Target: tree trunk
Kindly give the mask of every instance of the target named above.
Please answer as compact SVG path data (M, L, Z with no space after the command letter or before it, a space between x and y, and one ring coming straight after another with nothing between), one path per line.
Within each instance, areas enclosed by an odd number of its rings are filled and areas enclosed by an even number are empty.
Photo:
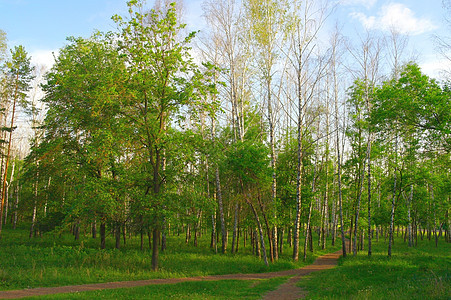
M407 230L408 236L408 246L411 247L413 246L412 226L411 211L411 206L413 199L413 184L411 184L410 188L410 192L408 200L408 226Z
M395 161L394 176L394 180L392 196L392 203L390 221L389 238L388 253L388 257L391 257L392 251L393 235L394 225L395 205L396 196L397 182L397 161L398 137L396 133L395 142Z
M166 217L163 217L163 223L161 237L161 251L164 252L166 250L167 246L166 232L167 230L167 222ZM196 240L195 242L197 242Z
M15 85L15 89L14 96L12 113L10 127L9 138L5 164L3 181L2 190L2 196L0 208L0 238L1 236L3 225L3 216L5 201L5 197L7 196L6 191L6 190L8 167L10 157L12 138L12 134L14 126L15 113L16 103L18 97L19 89L19 74L16 75Z
M12 166L10 179L8 185L7 183L6 191L5 208L4 220L4 224L7 224L8 213L9 201L9 187L11 186L14 179L15 162L13 160Z
M210 247L214 249L216 254L217 252L217 248L216 231L216 212L214 212L211 217L212 221L212 227L211 238Z
M185 240L185 244L188 244L191 237L191 225L189 224L186 225Z
M19 198L19 194L20 188L19 183L17 180L16 189L16 196L14 214L13 229L16 229L18 218L18 212Z
M200 233L201 222L202 216L202 210L198 210L200 211L197 214L197 220L195 224L194 233L194 246L197 247L198 247L198 240Z
M257 223L259 233L260 237L261 250L263 254L264 263L268 266L269 264L267 258L266 248L265 246L263 230L261 224L259 217L257 212L252 204L249 199L246 199L246 201L250 207L254 215L255 219ZM258 242L256 242L257 246L258 248Z
M124 247L126 245L126 241L127 231L126 221L125 221L123 222L122 223L122 233Z
M300 109L299 113L298 138L297 161L296 199L296 211L294 227L293 238L293 260L298 262L299 256L299 239L301 216L301 211L302 207L301 205L302 199L302 195L301 191L302 187L303 165L302 159L303 155L302 139L303 139L302 117L301 114L303 111L302 107L302 103L299 103Z
M351 217L350 224L350 228L349 232L350 236L349 243L349 248L348 250L350 254L353 250L354 241L353 234L354 225L353 222L354 218Z
M235 253L238 253L239 245L239 241L241 234L240 228L239 219L238 220L238 231L237 236L235 249ZM241 217L238 214L238 218Z
M277 198L277 192L276 159L274 137L274 128L272 108L271 93L271 77L269 77L267 82L268 104L267 102L268 108L269 134L270 134L270 148L271 152L270 154L272 174L272 182L271 193L273 208L273 214L274 224L272 232L272 239L269 234L270 243L271 261L278 260L277 234Z
M304 247L304 254L303 252L304 257L304 261L306 261L307 255L307 247L310 240L311 230L309 230L311 225L311 218L313 203L313 201L312 201L309 206L309 213L308 217L306 234L305 238Z
M372 139L372 135L370 132L367 151L367 189L368 196L367 194L368 200L368 256L372 256L372 227L371 220L372 222L371 215L371 163L371 157Z
M310 226L307 230L309 238L309 251L313 253L313 237L311 225Z
M283 253L283 245L284 231L284 227L282 227L279 231L279 235L278 239L279 243L278 242L279 250L279 255L282 255Z
M101 220L100 229L100 247L101 249L105 249L106 245L106 225L104 220Z
M255 251L255 255L260 258L261 258L261 251L259 245L258 236L258 232L256 228L254 231L254 237Z
M336 208L337 204L335 200L333 200L332 203L332 235L331 240L332 246L335 246L336 235L337 221L337 215ZM335 199L335 193L334 191L334 195L333 199Z
M151 267L153 271L158 271L158 263L159 249L160 231L157 225L153 230L152 250L152 254Z
M38 190L38 183L39 173L37 170L36 172L35 184L34 189L34 203L32 216L32 220L30 229L29 238L31 238L35 229L37 214L37 208ZM38 163L36 161L36 167L38 167ZM1 233L1 228L0 231ZM1 221L1 217L0 219Z
M237 236L238 220L238 216L239 204L237 203L235 204L234 221L233 231L232 242L232 246L231 253L234 254L235 252L235 248L237 240Z
M77 242L79 240L80 230L80 222L78 219L76 223L74 226L74 238Z
M37 204L35 199L34 203L32 215L32 220L30 228L29 237L30 238L32 237L35 230L36 219L37 211Z
M115 221L114 234L115 232L115 247L116 249L120 249L121 232L121 228L120 223L119 221Z
M95 239L96 239L97 235L97 227L96 220L95 218L91 225L91 230L92 238Z
M450 243L451 243L451 216L450 212L451 208L448 208L446 212L446 217L447 225L447 235L448 237L447 242ZM451 203L450 198L451 198L449 195L448 197L448 203Z
M321 236L322 234L321 248L322 250L326 249L326 234L329 222L328 214L329 196L329 142L330 126L329 113L330 115L329 106L329 97L327 97L326 110L326 133L325 166L325 192L322 211L322 218L321 231L322 229Z
M344 228L343 212L342 203L342 197L341 176L341 162L339 146L338 131L337 134L337 164L338 168L337 175L338 187L339 195L338 199L339 203L340 225L341 229L342 247L342 253L343 257L346 257L346 246Z
M357 252L357 248L358 240L357 242L358 235L359 225L358 227L359 221L360 209L362 193L363 193L363 188L364 174L366 163L365 165L366 160L367 159L365 159L361 168L362 171L359 171L358 186L358 193L356 210L354 228L354 241L352 249L353 251L353 255L356 256ZM360 145L359 148L360 150Z
M221 188L220 181L219 172L219 168L216 168L215 176L216 178L216 193L218 202L218 206L220 215L221 229L221 239L222 237L221 253L226 253L227 245L227 237L225 221L224 216L224 209L223 205Z

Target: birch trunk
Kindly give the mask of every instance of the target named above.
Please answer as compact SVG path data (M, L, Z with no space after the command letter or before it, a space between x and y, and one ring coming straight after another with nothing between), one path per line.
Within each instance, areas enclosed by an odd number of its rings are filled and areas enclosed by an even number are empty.
M266 248L265 246L263 230L261 224L258 214L256 210L249 199L247 197L246 201L250 207L254 215L255 219L257 223L260 238L261 250L262 254L263 252L263 257L265 265L269 265L267 258ZM255 243L258 245L258 242Z
M411 247L413 246L412 226L411 211L411 207L413 199L413 184L411 184L410 187L410 192L408 200L408 240L408 246Z
M394 225L395 205L396 198L397 180L397 161L398 137L396 132L395 143L395 160L394 177L394 181L392 195L392 203L390 219L389 238L388 253L388 257L392 258L391 257L392 251L393 235Z
M232 244L231 253L234 254L235 252L235 248L237 241L237 237L238 219L238 212L239 206L237 202L235 205L234 218L234 222L232 240Z

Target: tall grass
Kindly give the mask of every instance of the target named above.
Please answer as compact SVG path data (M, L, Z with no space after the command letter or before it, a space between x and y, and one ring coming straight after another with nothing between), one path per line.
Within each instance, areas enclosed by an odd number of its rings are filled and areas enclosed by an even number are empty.
M49 295L39 297L31 297L26 299L96 299L175 299L225 299L261 299L263 294L275 289L279 285L283 283L287 278L281 277L264 280L227 280L213 281L191 282L185 282L168 285L155 285L139 287L92 291L86 292Z
M410 248L400 239L396 239L391 260L387 255L387 244L382 241L373 243L373 257L368 257L366 252L362 251L354 258L351 253L346 259L340 258L339 267L326 272L314 273L301 281L299 285L308 291L307 299L451 299L451 244L441 241L436 248L434 241L418 241L417 247Z
M284 253L278 261L265 266L262 260L253 255L249 244L245 249L241 243L238 254L215 254L209 247L209 239L206 234L200 239L198 247L194 247L191 243L187 245L184 241L184 237L168 236L168 249L160 255L160 269L156 272L151 271L151 252L148 248L143 251L139 250L139 237L128 239L127 244L119 250L113 248L114 242L110 236L107 242L108 249L99 250L99 241L83 235L77 242L70 234L47 234L40 237L28 239L28 230L18 230L4 229L0 243L0 289L4 290L28 288L128 280L136 280L158 278L168 278L240 273L256 273L292 269L312 262L316 256L326 252L336 251L337 247L310 253L306 262L293 262L291 258L292 250L287 245L284 249Z

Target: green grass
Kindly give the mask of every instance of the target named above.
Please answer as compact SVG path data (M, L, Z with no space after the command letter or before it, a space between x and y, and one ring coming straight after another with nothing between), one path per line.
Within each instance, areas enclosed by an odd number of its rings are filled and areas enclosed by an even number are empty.
M284 248L284 253L276 263L270 263L269 267L265 266L262 260L251 254L250 244L244 249L241 244L238 254L215 254L209 247L209 240L207 234L200 240L199 247L193 247L191 243L186 245L183 237L172 236L168 237L168 248L165 252L160 254L160 268L158 272L151 271L151 250L139 251L139 238L134 238L127 241L127 245L119 250L113 248L113 241L110 236L107 242L107 249L99 250L99 241L86 236L75 242L72 235L58 235L48 234L41 237L29 239L27 230L13 230L4 228L0 242L0 290L6 290L41 287L71 285L103 282L160 278L171 278L240 273L256 273L292 269L312 262L316 256L329 252L336 251L337 247L330 247L324 251L318 251L309 255L307 262L300 261L296 263L291 260L292 250L288 246Z
M287 279L279 277L265 280L227 280L213 281L191 282L184 282L170 285L166 284L129 288L103 290L75 293L60 294L37 297L30 297L26 299L123 299L168 299L172 298L183 299L259 299L267 292L273 290Z
M391 260L387 255L387 243L382 241L373 243L373 254L371 258L367 257L367 252L362 251L355 257L351 255L344 259L340 259L338 268L322 272L313 273L300 282L299 286L308 291L307 299L451 299L451 275L450 271L451 261L451 244L441 241L436 249L434 241L418 241L418 247L410 248L400 239L396 238Z

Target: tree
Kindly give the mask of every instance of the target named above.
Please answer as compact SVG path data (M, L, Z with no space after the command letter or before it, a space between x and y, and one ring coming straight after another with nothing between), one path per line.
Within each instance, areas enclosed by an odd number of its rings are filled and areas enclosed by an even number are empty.
M53 176L56 181L62 176L70 178L74 176L72 184L78 186L71 196L77 200L65 214L69 220L78 226L84 211L94 211L95 213L83 219L90 222L100 221L100 247L105 248L105 223L111 219L117 225L124 216L122 206L124 199L124 192L119 183L124 181L119 179L123 161L125 140L123 119L119 118L119 96L124 93L122 76L125 66L110 42L109 37L98 33L89 39L69 38L69 44L61 50L52 69L47 75L47 82L44 86L45 96L43 100L49 108L45 122L46 134L40 151L30 157L37 164L40 160L43 169L51 167L50 158L66 165L62 170L54 170L56 174L47 169L41 176ZM47 152L45 161L37 154L43 150ZM119 247L117 238L115 247ZM65 160L60 156L67 156Z
M303 2L297 1L293 1L293 8L294 12L290 24L291 31L288 33L291 42L290 57L293 73L295 89L295 100L297 104L297 144L298 142L297 157L296 204L296 212L294 224L293 241L294 245L293 250L293 260L297 261L299 254L299 233L301 221L302 197L303 173L303 157L305 150L303 147L303 142L310 123L307 118L307 108L315 98L319 83L324 73L326 65L325 60L318 52L316 40L323 25L324 25L327 8L323 3L319 3L319 8L315 7L316 2L310 1Z
M276 145L275 129L277 112L275 109L277 101L276 96L281 93L276 93L276 89L274 86L274 79L277 75L276 67L280 62L281 53L280 46L286 39L286 30L288 23L288 3L281 1L259 1L249 0L244 2L249 28L249 37L256 53L256 64L261 78L263 90L262 93L266 101L267 115L269 130L270 163L273 171L271 195L273 204L273 211L274 223L277 218L277 198ZM270 241L271 260L278 260L277 224L275 222L273 226L272 236L269 237Z
M421 146L429 150L449 153L450 147L450 113L451 109L449 92L446 88L442 89L434 80L421 73L420 68L415 64L410 63L403 67L398 80L394 79L386 82L375 91L374 108L371 114L372 125L380 132L394 131L395 136L394 141L394 174L389 244L388 255L391 256L395 208L395 202L402 192L402 181L397 183L397 174L403 170L398 165L398 153L402 146L402 142L406 143L413 136L420 137Z
M335 137L335 144L336 158L337 172L338 206L340 222L340 227L342 243L342 253L343 257L346 257L346 246L344 226L343 213L342 168L342 151L339 149L343 146L340 142L340 134L342 134L344 125L340 124L339 113L340 109L339 104L340 93L339 74L340 58L340 52L341 38L336 29L331 38L331 59L329 65L331 69L330 72L332 76L332 81L333 89L332 96L334 104L334 122L336 134ZM333 228L333 234L332 243L334 243L335 233L335 228Z
M191 33L186 37L181 39L179 34L185 26L178 23L175 4L171 4L158 10L154 9L149 13L142 13L143 7L143 2L134 0L128 2L130 18L126 23L121 16L113 16L120 29L118 36L119 53L124 57L127 66L126 75L127 92L122 99L122 109L121 113L129 122L133 142L136 146L135 153L142 158L141 171L147 175L138 179L142 187L143 200L151 204L153 224L152 269L158 270L158 245L162 223L162 211L164 199L166 176L163 164L167 159L165 152L171 142L169 131L173 121L182 119L181 111L183 107L188 107L199 102L200 96L214 91L214 87L200 71L190 55L188 46L195 34Z
M256 205L262 206L262 189L264 190L265 185L269 180L268 158L267 148L256 141L248 141L238 143L227 156L228 160L227 162L234 175L239 181L240 189L246 202L253 212L259 233L262 252L265 264L268 265L267 254L264 239L263 231ZM257 198L257 205L253 199ZM264 216L264 212L262 209L262 213Z
M223 82L225 85L219 85L218 97L226 101L223 106L230 113L230 117L233 133L233 142L243 141L247 128L247 124L245 124L245 114L249 107L249 98L248 94L250 78L249 66L251 57L250 51L247 47L243 47L243 43L245 34L244 17L241 8L235 0L223 0L221 1L206 1L203 6L204 16L210 28L210 34L205 41L203 39L202 53L218 67L223 71L218 72L217 80ZM215 171L217 197L218 203L222 243L221 252L225 253L227 246L227 234L225 218L225 207L221 191L220 183L219 170ZM213 140L216 130L216 124L212 124L212 132ZM212 118L212 122L217 122L218 115ZM234 238L236 235L237 226L234 226ZM237 215L238 206L235 204L235 211Z
M11 92L10 96L12 101L12 106L11 119L9 129L9 137L2 183L3 181L1 206L0 211L0 235L1 235L3 220L3 214L6 195L6 189L8 169L11 149L12 137L14 126L16 107L16 105L26 106L26 93L30 87L30 83L33 78L32 74L33 68L30 64L30 58L25 50L23 46L16 46L14 50L11 50L11 60L7 62L7 67L8 69L7 74L11 87Z
M384 130L399 121L399 125L412 131L418 131L425 134L425 145L433 149L449 152L451 151L451 110L450 89L446 86L442 89L437 82L421 72L420 67L412 62L402 68L399 79L385 82L382 87L378 90L378 97L375 104L375 111L372 115L379 130Z

